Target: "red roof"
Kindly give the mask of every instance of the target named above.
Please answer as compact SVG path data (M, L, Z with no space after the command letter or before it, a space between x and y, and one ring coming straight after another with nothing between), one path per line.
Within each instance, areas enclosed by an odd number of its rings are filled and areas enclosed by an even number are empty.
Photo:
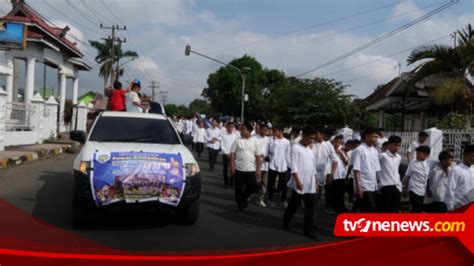
M42 29L47 32L54 36L57 40L61 42L68 48L78 54L82 57L83 55L79 49L77 48L76 43L71 42L65 37L61 37L61 33L63 32L63 29L56 27L51 26L42 19L37 16L35 11L34 11L27 5L22 5L22 10L25 16L19 16L11 12L7 15L0 18L2 20L18 22L29 23L35 24ZM43 37L42 34L34 32L28 31L28 37L36 39Z

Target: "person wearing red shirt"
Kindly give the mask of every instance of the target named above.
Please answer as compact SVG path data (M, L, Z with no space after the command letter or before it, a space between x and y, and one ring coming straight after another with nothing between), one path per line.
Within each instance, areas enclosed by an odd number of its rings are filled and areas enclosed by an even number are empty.
M111 107L112 111L124 111L126 110L125 105L125 90L122 89L122 85L121 82L117 81L115 82L114 83L114 89L112 93L111 100Z

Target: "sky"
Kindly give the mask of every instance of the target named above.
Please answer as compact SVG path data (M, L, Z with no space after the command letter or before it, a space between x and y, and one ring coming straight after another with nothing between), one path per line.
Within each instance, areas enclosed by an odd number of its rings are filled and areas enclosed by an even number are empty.
M127 26L127 31L119 31L119 37L128 39L123 48L135 51L141 56L125 65L126 75L120 79L125 84L136 77L142 81L144 93L151 94L149 87L152 81L159 81L160 89L168 92L167 103L188 104L194 99L201 98L202 89L206 87L208 75L219 68L219 64L193 54L184 56L185 45L190 44L193 50L226 62L246 54L255 57L265 68L282 70L289 76L300 74L319 66L422 16L447 2L438 0L230 0L25 0L35 10L56 25L71 27L69 39L74 41L79 40L78 45L85 55L84 60L93 67L93 71L80 73L80 94L89 91L103 91L103 80L97 76L100 66L94 62L95 50L87 45L88 41L107 37L111 32L100 28L100 22L107 26L114 24ZM474 21L474 0L462 0L459 4L449 8L418 24L358 53L303 76L309 78L320 77L334 79L348 85L346 93L361 98L368 96L377 85L387 83L401 72L410 71L415 66L407 66L406 60L411 50L424 44L454 44L450 33ZM57 77L54 69L47 69L47 87L57 87ZM6 14L11 8L8 0L0 0L0 14ZM36 88L42 87L42 66L38 62ZM71 93L72 82L68 81L68 97Z

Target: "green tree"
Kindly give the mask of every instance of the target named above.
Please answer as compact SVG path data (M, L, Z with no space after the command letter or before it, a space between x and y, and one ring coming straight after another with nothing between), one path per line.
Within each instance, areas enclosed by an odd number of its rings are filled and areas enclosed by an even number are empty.
M212 108L211 104L206 100L202 99L195 99L189 104L188 108L190 113L194 114L195 113L205 114L210 117L214 117L217 115Z
M120 42L113 45L112 40L109 38L102 41L97 41L89 40L90 45L97 50L97 55L95 58L96 62L101 65L99 72L99 76L104 79L104 87L106 87L107 81L110 77L114 77L115 80L118 80L120 76L124 75L124 68L119 67L119 71L118 75L115 75L115 69L117 62L123 59L130 59L132 60L138 57L138 54L134 51L123 51L122 47ZM114 52L114 56L112 56L112 45Z
M189 109L186 106L182 105L170 104L166 104L164 108L165 108L165 111L168 116L177 116L182 115L187 116L191 115L191 113Z

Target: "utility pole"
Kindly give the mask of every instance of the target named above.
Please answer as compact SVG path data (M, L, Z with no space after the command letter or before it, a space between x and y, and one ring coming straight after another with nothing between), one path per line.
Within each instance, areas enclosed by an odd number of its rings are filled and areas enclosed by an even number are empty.
M111 36L109 36L108 40L111 40L112 43L111 48L111 66L113 70L113 64L116 63L116 69L111 72L113 72L111 76L110 77L110 86L112 86L114 81L118 80L119 72L119 60L118 56L115 55L116 51L115 50L115 42L117 42L121 45L122 41L124 43L126 42L126 38L122 40L121 38L116 37L116 30L126 30L126 26L120 27L119 25L105 26L101 23L100 26L101 29L106 29L111 30Z
M159 90L159 82L155 81L152 81L150 86L148 87L151 89L152 95L152 101L155 101L155 92L158 88Z
M159 91L160 96L162 103L163 109L165 105L168 97L167 94L169 93L166 91Z
M451 38L452 37L454 42L453 47L454 48L456 48L457 43L456 42L457 32L455 31L451 34Z

